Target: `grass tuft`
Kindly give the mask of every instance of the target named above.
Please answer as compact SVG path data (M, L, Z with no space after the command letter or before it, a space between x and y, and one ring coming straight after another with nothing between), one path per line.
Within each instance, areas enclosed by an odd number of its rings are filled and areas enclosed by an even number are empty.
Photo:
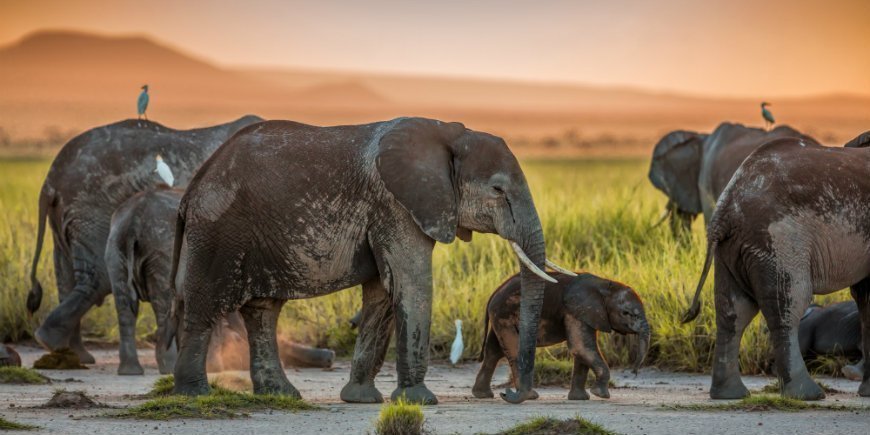
M424 417L421 405L406 402L402 399L382 406L378 419L375 425L375 432L379 435L418 435L423 433Z
M542 417L544 416L531 419L503 432L499 432L500 435L558 435L565 434L588 435L615 435L616 433L605 428L600 425L591 422L578 416L570 419L560 420L550 417Z
M20 431L33 430L39 428L36 426L30 425L14 422L6 419L0 416L0 430L5 431Z
M779 394L781 390L780 381L779 379L775 379L775 380L758 390L754 391L755 392L774 394ZM815 381L822 389L826 393L831 394L842 393L842 391L834 388L829 385L819 381Z
M320 408L295 398L281 395L257 395L232 391L212 383L210 394L205 396L188 396L172 395L175 379L171 376L164 376L157 380L148 395L155 398L138 406L132 407L118 413L106 415L110 417L152 420L164 420L190 418L213 419L229 419L249 416L250 412L269 410L300 411L307 410L316 410Z
M36 371L28 368L11 366L0 367L0 384L45 384L50 383L50 380Z

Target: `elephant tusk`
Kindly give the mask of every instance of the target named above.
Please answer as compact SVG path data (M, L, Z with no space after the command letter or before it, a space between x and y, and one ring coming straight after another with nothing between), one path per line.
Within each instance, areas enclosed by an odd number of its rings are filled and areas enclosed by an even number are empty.
M668 217L672 212L670 205L666 208L666 210L665 211L660 218L651 228L655 228L662 224Z
M563 274L571 276L577 276L577 274L570 270L564 268L554 263L548 259L545 262L546 265L552 269Z
M511 241L510 244L513 249L521 262L524 265L531 271L546 281L553 283L557 283L557 280L548 275L534 264L527 256L520 246L515 242Z

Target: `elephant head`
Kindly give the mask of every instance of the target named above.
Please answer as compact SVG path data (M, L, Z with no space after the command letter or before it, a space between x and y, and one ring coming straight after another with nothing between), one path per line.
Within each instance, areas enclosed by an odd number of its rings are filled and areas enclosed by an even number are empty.
M528 185L518 162L503 140L491 135L466 129L461 123L447 123L426 119L413 118L400 120L381 139L377 165L378 171L387 189L410 214L422 232L438 242L449 243L457 236L464 241L470 241L472 232L495 233L508 240L524 266L521 273L520 343L518 361L520 376L516 392L508 391L502 397L511 403L519 403L531 397L532 378L537 330L544 295L544 280L555 281L542 271L546 263L543 231Z
M665 213L665 217L669 217L672 230L676 236L687 233L692 221L702 210L698 183L703 153L703 144L708 135L688 131L678 130L670 133L663 137L655 146L649 173L649 178L653 185L667 196L669 200Z
M579 319L594 329L603 332L615 331L624 334L638 335L638 339L631 351L635 374L644 360L649 349L651 334L651 330L645 314L644 304L633 289L623 284L617 282L595 277L592 285L586 285L579 280L575 291L571 291L571 297L566 299L566 308L575 318Z

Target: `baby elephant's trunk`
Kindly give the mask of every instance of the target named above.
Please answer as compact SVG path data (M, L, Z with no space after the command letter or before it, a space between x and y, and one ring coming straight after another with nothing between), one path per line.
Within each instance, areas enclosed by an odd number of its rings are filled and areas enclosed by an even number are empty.
M632 359L634 363L632 372L637 376L638 371L646 357L649 350L651 339L651 330L648 323L644 321L640 331L638 331L638 338L637 343L632 352Z

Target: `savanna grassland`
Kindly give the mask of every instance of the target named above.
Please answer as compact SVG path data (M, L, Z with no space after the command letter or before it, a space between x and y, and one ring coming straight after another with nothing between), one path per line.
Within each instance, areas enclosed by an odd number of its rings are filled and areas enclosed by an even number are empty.
M673 239L665 225L653 229L666 201L646 180L648 162L642 159L622 160L589 159L585 160L525 160L523 165L544 226L548 256L560 264L621 281L634 287L644 300L653 335L652 349L647 364L670 370L709 371L714 343L715 322L711 278L703 291L703 309L697 321L683 326L679 317L688 306L702 266L705 246L701 218L695 223L691 247L682 247ZM51 238L48 233L37 274L47 292L40 310L31 320L26 314L25 303L37 226L37 194L51 160L0 159L0 339L24 339L57 302L51 257ZM466 358L476 358L483 336L484 308L491 292L507 277L519 271L517 262L507 243L496 236L475 234L473 242L436 246L434 257L434 304L431 341L432 359L446 358L455 334L454 319L462 319ZM335 348L340 355L352 352L355 335L346 322L360 306L359 289L351 289L320 298L287 302L280 322L282 334L297 341ZM769 342L760 315L745 333L740 361L745 372L760 373L769 367ZM111 296L102 306L92 310L84 320L84 333L88 339L111 341L118 339L117 324ZM604 333L600 343L611 365L627 364L629 355L621 339ZM145 341L154 329L154 319L148 307L140 311L139 335ZM841 361L829 358L814 365L817 371L834 373ZM542 358L564 358L564 350L556 347L540 353ZM826 302L848 298L848 292L839 292L822 300Z

